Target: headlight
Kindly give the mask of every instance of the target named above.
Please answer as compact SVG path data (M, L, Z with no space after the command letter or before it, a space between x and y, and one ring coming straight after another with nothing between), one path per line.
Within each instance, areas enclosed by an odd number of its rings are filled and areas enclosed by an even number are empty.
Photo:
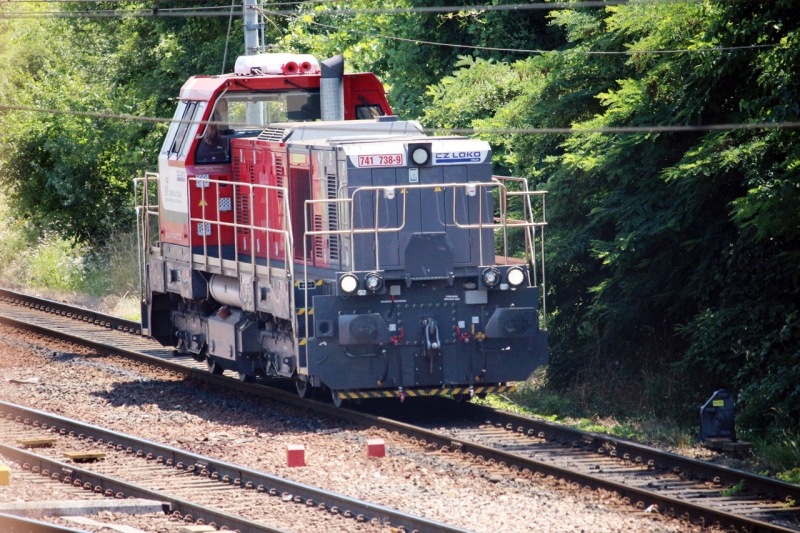
M340 279L339 285L342 292L349 294L354 292L358 286L358 281L357 277L351 274L344 274Z
M482 275L483 281L486 286L490 287L494 287L499 283L500 279L500 273L495 269L491 268L485 270Z
M423 165L428 161L429 155L428 151L423 148L417 148L413 150L411 157L414 162L418 165Z
M519 267L514 267L509 269L507 273L507 279L509 284L514 287L520 286L525 280L525 274L523 270Z
M377 273L368 273L365 278L365 288L371 291L374 292L379 291L382 286L383 281L381 276Z

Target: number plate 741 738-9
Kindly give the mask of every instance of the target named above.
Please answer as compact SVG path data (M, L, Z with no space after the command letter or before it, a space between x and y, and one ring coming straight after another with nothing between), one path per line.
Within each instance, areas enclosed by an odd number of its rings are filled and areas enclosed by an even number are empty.
M388 166L403 166L403 154L377 154L375 155L358 155L358 166L361 167Z

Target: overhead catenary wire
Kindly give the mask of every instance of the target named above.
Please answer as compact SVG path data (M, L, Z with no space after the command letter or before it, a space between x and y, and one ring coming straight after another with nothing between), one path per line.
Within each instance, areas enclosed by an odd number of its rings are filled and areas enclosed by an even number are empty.
M574 1L525 3L490 5L462 5L394 8L339 8L316 11L302 12L307 15L348 15L371 14L401 14L452 13L479 11L489 11L493 12L593 8L611 7L625 5L640 5L703 4L705 0L578 0ZM24 3L144 3L134 0L0 0L1 4ZM332 0L311 0L303 2L289 2L269 3L270 6L289 5L306 5L314 3L324 3ZM301 12L294 10L284 10L276 12L282 15L296 15ZM745 0L714 0L718 3L739 3Z
M577 0L575 1L523 3L511 4L484 5L435 6L425 7L389 8L342 8L303 12L301 13L305 15L397 15L417 13L441 14L479 11L492 12L515 11L513 12L530 11L612 7L619 6L689 4L703 4L706 0ZM746 0L714 0L718 3L740 3ZM284 15L296 15L297 11L285 11L275 12Z
M572 2L548 2L519 4L442 6L424 7L388 8L341 8L306 11L292 10L279 10L270 12L281 16L319 16L372 15L386 14L393 15L420 14L438 14L468 12L535 11L545 11L565 9L595 8L623 6L674 4L702 4L705 0L579 0ZM109 3L125 3L129 4L146 3L133 0L0 0L0 4L27 3ZM287 5L307 5L312 2L297 2L295 3L269 3L264 5L272 6ZM227 9L229 6L211 6L206 7L182 8L185 9ZM737 3L745 0L715 0L720 3ZM117 12L113 10L97 10L96 13L107 12ZM153 10L142 8L137 11L145 13ZM6 15L21 15L25 12L13 12ZM50 11L39 14L48 14L59 13ZM315 0L314 1L325 2L331 0ZM165 8L168 10L177 8Z
M0 12L0 19L40 19L44 18L59 19L104 18L133 18L186 17L230 17L229 6L209 6L207 7L170 8L161 8L129 10L86 10L64 11L28 12ZM243 14L243 10L239 9L233 13L238 16Z
M493 134L499 135L516 134L544 135L606 134L674 133L750 130L800 129L800 122L788 122L763 122L696 125L662 125L640 126L602 127L523 128L423 128L423 133L444 134L462 134L466 135ZM134 121L154 123L172 123L174 119L120 114L52 109L24 106L0 104L0 111L16 111L45 113L59 115L67 115L101 119ZM265 128L265 126L242 123L231 123L216 121L178 120L173 122L196 124L208 124L223 125L253 129ZM312 127L315 123L304 123Z
M479 51L528 54L598 55L612 56L617 55L627 56L688 53L721 52L776 48L780 43L767 43L737 46L647 50L633 49L618 51L572 49L554 50L504 48L440 42L378 34L312 21L307 22L317 26L378 39L393 40L421 45L445 47ZM234 1L230 6L219 6L141 10L113 10L30 12L0 13L0 18L40 18L44 15L50 18L72 18L163 17L225 17L240 16L244 15L244 10L233 11ZM277 16L291 19L302 13L294 11L291 16L280 11L265 10L255 6L250 6L266 17ZM577 2L567 4L571 6L578 4L607 4L615 0L608 2ZM684 2L693 0L656 0L660 2ZM549 6L556 6L562 4L543 4ZM8 1L28 1L26 0L4 0ZM329 11L320 14L330 14L333 12Z
M735 46L727 47L713 47L678 49L648 50L640 50L634 49L623 51L600 51L573 49L557 50L529 49L519 49L481 46L439 42L408 38L375 34L365 31L348 29L308 20L310 24L345 32L363 35L373 38L393 40L417 44L468 49L480 51L495 51L511 53L542 54L604 55L626 55L659 54L688 53L730 51L740 50L773 48L780 45L771 43L765 44ZM264 16L275 15L287 17L278 13L257 8Z

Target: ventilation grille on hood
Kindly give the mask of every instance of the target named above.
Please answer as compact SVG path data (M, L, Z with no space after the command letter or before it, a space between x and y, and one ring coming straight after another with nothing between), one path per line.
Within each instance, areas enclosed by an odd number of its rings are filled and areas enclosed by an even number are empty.
M263 140L277 142L283 142L288 135L289 131L288 129L272 127L268 127L259 135L258 139Z

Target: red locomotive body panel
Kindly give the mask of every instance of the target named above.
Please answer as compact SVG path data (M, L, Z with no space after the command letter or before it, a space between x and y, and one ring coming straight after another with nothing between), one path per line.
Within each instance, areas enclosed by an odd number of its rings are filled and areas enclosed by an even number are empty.
M233 206L233 187L229 185L218 185L206 180L230 181L230 165L218 164L217 165L185 166L187 171L190 203L189 208L191 219L210 222L193 222L190 228L192 239L192 245L207 251L210 256L219 256L221 252L221 247L233 242Z
M284 191L280 189L285 186L284 174L285 144L260 141L249 138L232 140L233 163L233 180L235 184L235 199L238 216L237 223L244 226L237 229L236 242L239 253L244 256L250 256L254 253L256 258L264 261L269 253L270 260L283 261L286 252L283 231L287 231L287 216L284 206ZM251 187L251 185L259 185L268 187Z
M246 257L255 251L255 256L263 261L269 253L270 260L283 260L285 256L284 238L280 232L290 230L296 239L308 230L322 231L328 208L321 204L312 205L306 221L301 214L305 212L305 200L334 198L337 191L330 191L329 187L333 184L325 174L324 165L306 148L288 148L285 143L248 138L232 139L233 165L233 180L235 184L235 201L240 224L256 226L237 230L237 250ZM308 238L304 248L308 265L320 268L331 268L330 238L317 236ZM297 263L303 263L304 242L295 240L292 258ZM249 184L264 185L275 188L250 187ZM287 204L292 217L287 216L286 210ZM288 191L288 203L283 197ZM286 224L291 219L291 228Z

